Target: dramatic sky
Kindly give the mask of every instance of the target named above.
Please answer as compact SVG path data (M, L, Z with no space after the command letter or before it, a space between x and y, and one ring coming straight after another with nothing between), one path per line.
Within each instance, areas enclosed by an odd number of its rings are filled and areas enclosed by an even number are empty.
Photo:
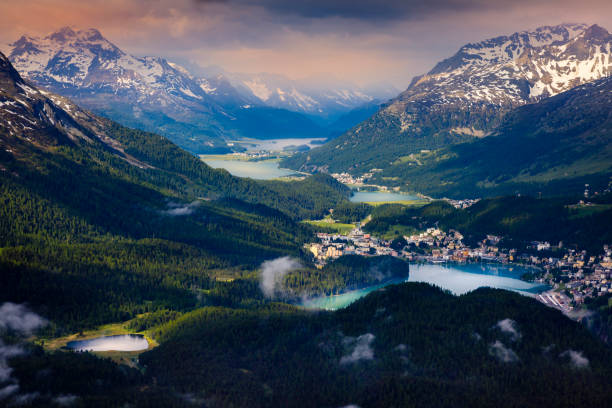
M565 22L596 23L612 31L612 1L608 0L354 0L36 0L19 1L0 0L0 42L4 44L14 41L23 34L43 35L67 25L77 28L96 27L109 39L127 52L138 55L160 55L182 62L191 61L202 66L215 65L232 72L267 72L284 74L292 78L317 77L346 79L362 85L385 80L403 89L413 76L427 71L437 61L452 54L465 43L522 30Z

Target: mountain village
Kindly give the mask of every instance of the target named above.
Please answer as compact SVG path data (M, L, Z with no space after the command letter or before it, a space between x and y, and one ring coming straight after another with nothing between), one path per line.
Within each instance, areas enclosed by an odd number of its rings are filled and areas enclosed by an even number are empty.
M437 228L428 228L425 232L403 237L404 242L388 241L364 232L359 224L347 234L317 233L319 242L304 245L312 255L317 268L321 268L327 263L344 255L376 256L385 255L402 258L412 262L445 263L470 263L475 262L513 264L529 267L530 272L522 277L524 279L550 286L550 290L535 296L540 302L567 313L584 303L586 299L604 295L612 291L612 245L605 245L603 254L598 256L589 256L586 251L564 248L562 241L553 246L548 242L535 241L530 244L528 253L522 253L515 249L501 247L502 236L489 235L475 247L471 248L463 243L463 235L456 230L443 231Z

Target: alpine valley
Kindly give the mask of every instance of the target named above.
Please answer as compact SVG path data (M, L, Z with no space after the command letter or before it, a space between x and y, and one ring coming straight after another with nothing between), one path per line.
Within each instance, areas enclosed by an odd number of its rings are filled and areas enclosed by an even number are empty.
M75 101L84 107L126 125L165 135L184 148L196 153L229 151L225 141L240 138L272 139L282 137L307 137L326 136L337 129L332 122L351 111L386 100L396 93L395 87L378 87L369 93L350 83L337 81L331 88L329 79L296 81L277 75L228 74L223 72L195 68L211 75L206 77L192 74L184 67L160 57L135 57L125 52L109 41L96 29L76 30L65 27L42 38L23 36L6 47L6 54L20 73L36 84ZM350 126L364 119L364 114L357 113Z
M468 44L398 93L382 79L376 86L358 87L339 73L298 80L271 73L238 73L155 57L132 56L105 39L98 30L64 28L42 37L22 36L0 55L0 406L22 407L607 407L612 399L612 37L598 25L561 24ZM335 28L349 21L351 26L333 33L344 40L369 26L356 23L363 3L309 2L308 6L269 2L270 15L255 14L257 2L214 1L187 7L216 21L215 10L234 12L229 35L244 35L234 23L247 15L249 28L279 20L310 33L312 44L326 34L319 24L330 14ZM206 164L199 153L212 153L247 165L264 161L301 171L286 177L266 180L238 176ZM243 140L323 138L327 143L304 152L300 145L275 156L271 150L243 151L233 142ZM137 2L138 10L122 16L139 27L181 14L182 1L159 13L159 2ZM384 44L385 4L369 7L377 31L369 43ZM267 43L262 33L260 49L292 41L289 37ZM109 1L93 20L110 25L99 13L119 6ZM173 35L190 31L186 25L172 26ZM296 35L284 25L277 32Z

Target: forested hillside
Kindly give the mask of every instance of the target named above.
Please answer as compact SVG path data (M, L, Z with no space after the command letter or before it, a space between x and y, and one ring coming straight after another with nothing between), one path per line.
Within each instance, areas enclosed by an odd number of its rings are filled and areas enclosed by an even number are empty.
M283 282L287 291L295 297L299 298L324 295L336 295L351 290L362 288L389 281L395 278L407 278L409 274L409 264L405 260L389 256L364 257L359 255L344 255L328 263L321 269L297 269L288 273Z
M593 190L601 190L608 185L612 172L612 78L604 78L539 102L521 107L509 113L493 135L471 142L445 148L431 152L425 152L400 159L378 176L383 183L385 178L402 184L409 189L437 196L464 197L480 197L514 193L559 195L576 194L584 190L584 184L590 184Z
M53 322L47 331L62 333L110 322L127 320L139 313L162 309L187 310L199 304L222 302L214 293L218 278L229 279L249 275L266 259L289 255L300 257L303 243L312 239L312 230L297 220L322 217L333 206L348 199L348 189L331 178L321 175L290 183L272 182L262 183L234 177L225 171L215 170L160 136L124 127L85 111L63 98L37 90L25 82L0 54L0 116L3 120L0 132L0 296L4 301L27 302ZM215 295L206 299L204 292Z
M258 204L251 204L231 199L212 201L181 201L179 197L163 194L157 190L125 179L125 174L113 175L112 168L95 166L89 157L82 156L79 163L56 153L50 158L41 152L39 156L29 156L38 162L38 170L17 161L3 163L10 170L0 173L1 187L0 225L2 270L0 290L4 299L38 305L55 321L73 328L126 319L139 312L165 307L184 308L194 306L198 289L209 289L217 276L239 276L241 267L253 268L266 259L288 254L299 255L301 244L310 237L310 232L283 213Z
M241 310L222 308L205 308L197 310L155 330L163 345L141 356L151 381L208 402L214 406L294 406L307 407L356 405L361 407L390 406L440 407L463 406L480 407L605 406L611 397L610 384L611 352L577 323L527 297L499 290L483 289L457 297L425 284L410 283L389 287L371 294L343 310L335 312L308 313L279 305L271 305L263 309Z
M462 233L469 244L475 245L489 234L494 234L503 237L502 244L512 248L524 249L532 240L547 241L555 245L562 241L564 246L581 250L585 249L592 254L600 254L603 250L603 246L612 240L612 233L609 227L612 222L611 196L607 195L595 200L595 204L588 206L577 206L580 197L552 198L542 198L508 196L482 200L465 209L456 209L446 202L436 201L419 208L413 208L396 205L385 205L374 208L372 212L372 218L364 227L365 231L378 235L405 232L407 228L414 232L437 226L445 230L454 229Z

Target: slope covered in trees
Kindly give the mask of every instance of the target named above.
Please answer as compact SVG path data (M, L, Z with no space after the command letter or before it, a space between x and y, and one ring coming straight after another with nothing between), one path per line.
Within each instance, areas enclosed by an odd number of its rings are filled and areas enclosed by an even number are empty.
M160 136L124 127L85 111L64 98L37 90L23 80L4 57L0 54L0 120L0 247L0 298L4 301L27 302L53 322L48 332L61 333L134 317L138 313L165 309L186 311L200 304L224 303L223 296L215 295L217 280L249 275L266 259L289 255L299 257L303 243L312 239L312 232L307 225L295 222L301 219L320 217L337 203L347 200L348 190L330 177L321 175L292 183L261 183L232 176L225 171L215 170Z
M157 329L155 335L163 345L141 356L148 375L160 385L209 400L213 406L342 406L353 404L364 407L377 406L525 406L602 406L610 397L610 350L591 336L585 328L530 298L499 290L481 289L458 298L426 284L410 283L389 287L371 294L341 311L310 313L277 304L259 309L243 310L203 307Z
M293 293L298 297L326 295L336 295L351 290L362 288L389 281L395 278L407 278L409 274L409 264L404 260L389 256L366 257L358 255L344 255L328 263L321 269L298 269L289 273L284 279L284 285L287 290Z
M588 183L595 190L600 190L607 186L612 175L612 78L606 78L575 88L537 103L523 106L509 113L493 135L468 143L460 144L431 152L424 152L400 159L378 176L383 183L385 178L395 180L408 189L433 195L463 198L493 196L518 192L529 194L563 195L580 193Z
M585 249L590 253L600 253L612 239L612 235L609 226L612 222L612 211L606 203L610 203L610 195L596 199L600 203L589 207L594 211L584 211L575 205L580 197L554 198L541 198L508 196L481 200L468 208L460 210L443 201L435 201L418 209L396 205L385 205L374 208L372 212L372 219L364 226L364 230L377 235L390 234L396 231L404 231L403 226L418 231L437 226L445 230L454 229L462 233L467 242L474 245L488 234L503 236L502 246L504 242L513 248L523 248L533 240L548 241L555 244L562 240L564 245L581 250Z

